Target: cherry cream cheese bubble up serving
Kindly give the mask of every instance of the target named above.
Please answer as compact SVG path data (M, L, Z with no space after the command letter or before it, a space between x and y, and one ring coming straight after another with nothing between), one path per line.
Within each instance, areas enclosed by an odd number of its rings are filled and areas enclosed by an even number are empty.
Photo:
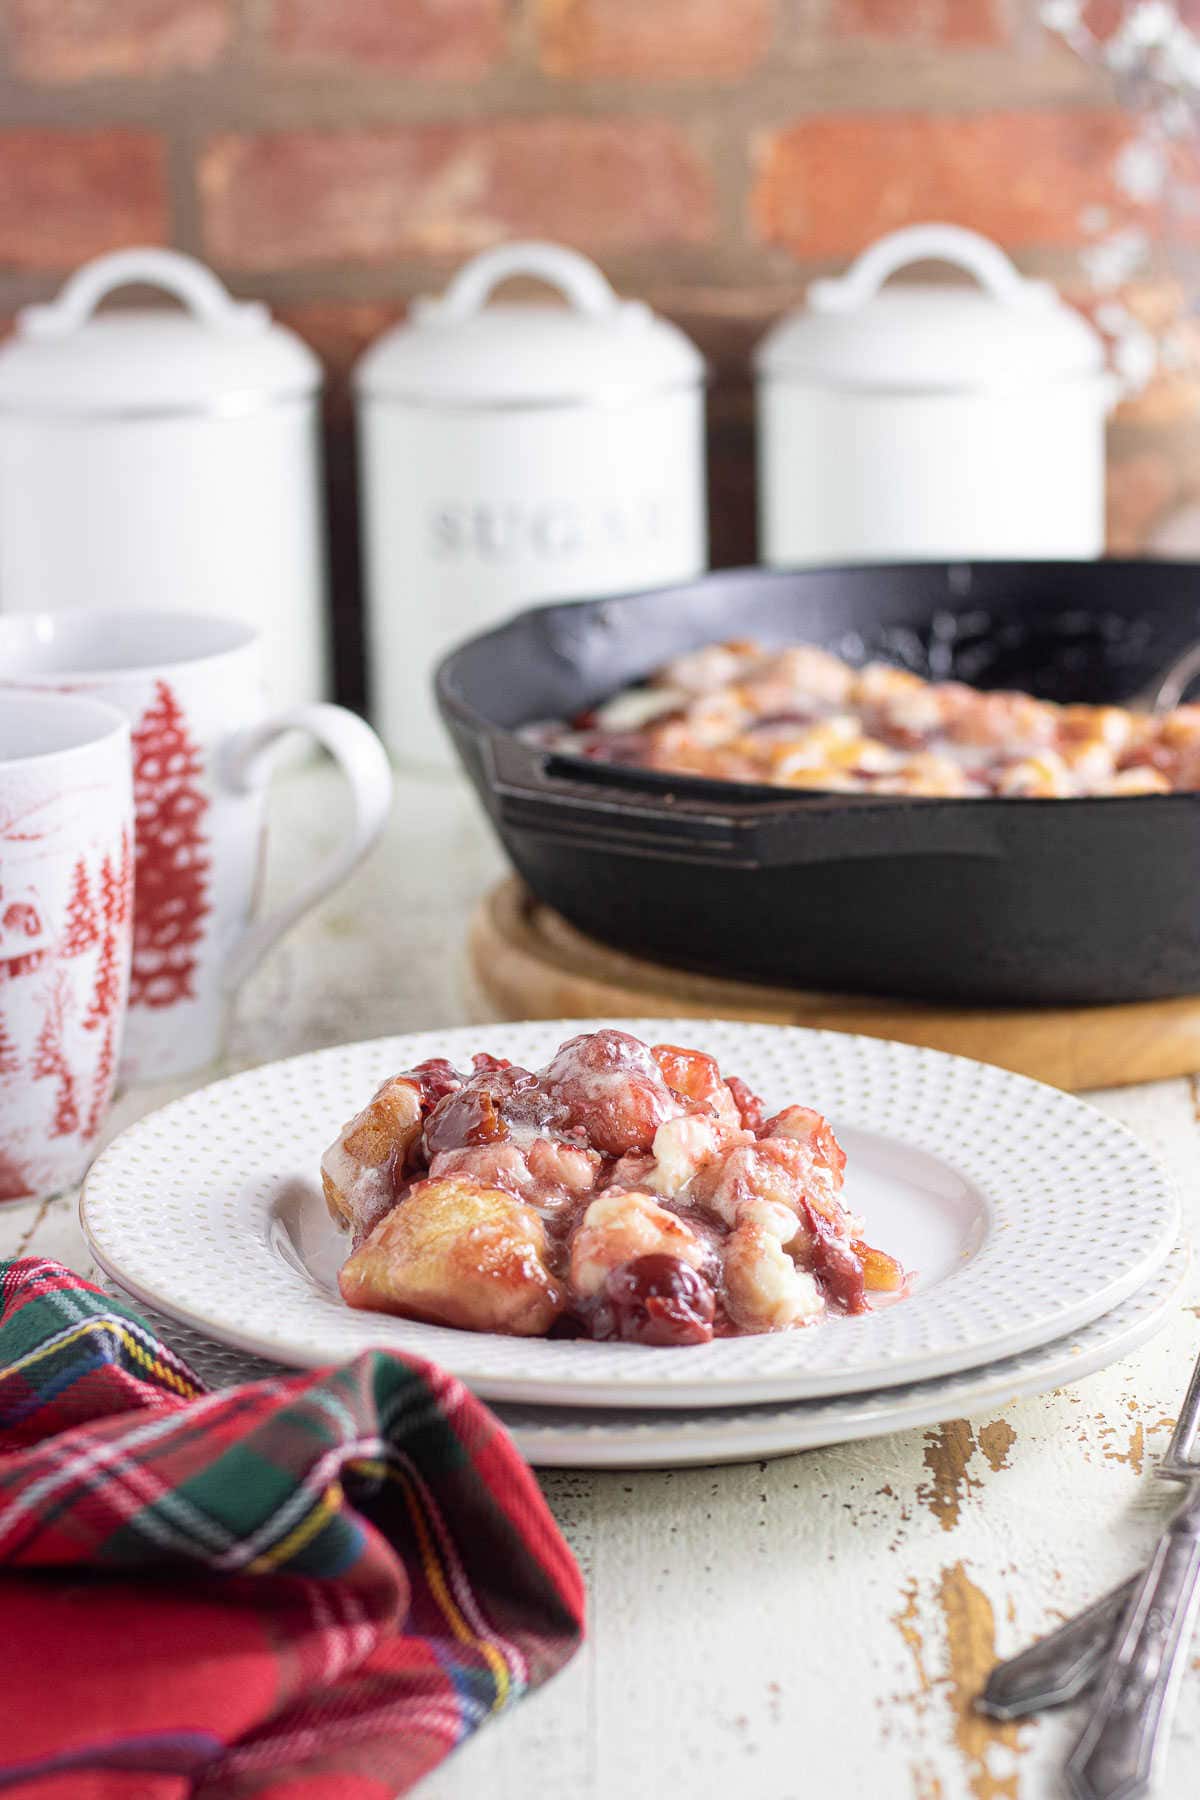
M538 729L538 741L596 760L665 772L805 789L951 798L986 797L1056 798L1153 794L1200 789L1200 706L1184 705L1154 716L1111 705L1060 705L1017 692L983 692L958 682L934 682L878 662L859 670L808 644L768 650L750 641L732 641L686 653L575 721Z
M799 1104L772 1115L738 1077L726 1079L710 1055L671 1045L648 1046L628 1033L605 1029L572 1038L536 1073L481 1053L468 1074L435 1059L387 1080L326 1153L321 1168L329 1211L352 1233L353 1249L339 1276L347 1304L465 1329L533 1336L550 1334L674 1347L809 1325L829 1313L854 1314L904 1290L906 1276L894 1258L863 1243L863 1224L843 1205L844 1154L826 1118Z

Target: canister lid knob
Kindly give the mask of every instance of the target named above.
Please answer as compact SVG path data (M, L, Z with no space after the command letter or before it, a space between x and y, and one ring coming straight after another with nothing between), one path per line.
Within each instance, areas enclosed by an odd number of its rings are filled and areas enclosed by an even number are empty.
M286 400L313 393L321 383L321 367L314 353L296 334L274 321L263 303L235 299L212 271L191 257L157 247L139 247L104 255L74 272L53 301L25 307L18 315L16 333L0 350L0 411L32 416L107 418L242 411L264 400ZM129 284L153 285L182 305L100 310L104 298Z
M1062 301L1051 283L1024 277L1001 248L978 234L953 224L927 223L892 232L866 249L844 275L812 282L803 305L776 324L757 347L755 365L765 377L881 392L925 392L1006 388L1056 379L1099 376L1106 357L1102 339L1080 313ZM974 284L922 282L886 286L890 277L909 264L931 260L949 263L974 276Z
M925 260L944 261L972 274L990 297L1006 305L1021 306L1057 304L1057 294L1049 282L1025 278L1000 247L976 232L951 224L931 223L902 228L880 239L861 254L843 276L813 281L805 296L810 309L826 312L847 311L873 298L886 281L903 267Z
M16 315L18 332L35 339L61 338L80 328L93 314L102 300L118 288L136 283L156 286L178 298L203 324L220 330L245 334L265 331L271 324L270 310L260 302L241 302L234 299L212 271L191 257L169 250L151 247L117 251L93 260L75 272L52 302L26 306Z
M572 249L546 242L530 241L498 246L479 255L458 272L443 295L415 300L408 319L374 344L357 367L356 386L367 397L453 406L512 407L601 402L664 388L699 384L705 368L698 350L677 327L656 315L643 301L621 299L596 264ZM492 299L499 285L517 276L537 279L560 291L567 305L497 302Z

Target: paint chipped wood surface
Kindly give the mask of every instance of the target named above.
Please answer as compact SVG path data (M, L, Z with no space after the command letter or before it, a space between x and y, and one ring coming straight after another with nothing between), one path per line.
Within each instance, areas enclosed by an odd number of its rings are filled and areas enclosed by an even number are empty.
M1038 1800L1051 1795L1072 1728L1069 1716L1004 1727L982 1721L970 1706L992 1663L1132 1571L1164 1521L1173 1491L1151 1477L1200 1343L1200 1276L1193 1276L1186 1303L1150 1346L1074 1387L936 1427L769 1462L708 1470L637 1474L547 1473L543 1486L589 1580L590 1643L558 1681L472 1741L421 1789L424 1800L559 1800L845 1800ZM344 1039L464 1022L475 1003L465 989L459 946L473 905L502 867L469 799L450 779L401 782L389 837L365 868L274 955L242 997L229 1048L230 1069ZM1200 1087L1178 1081L1090 1096L1175 1167L1192 1222L1199 1195ZM338 834L336 779L325 769L291 775L276 788L269 890L283 893ZM0 1252L41 1251L89 1272L72 1202L0 1211ZM1200 1782L1200 1643L1161 1791L1173 1800L1190 1800ZM125 1095L114 1114L113 1131L182 1089L182 1085Z

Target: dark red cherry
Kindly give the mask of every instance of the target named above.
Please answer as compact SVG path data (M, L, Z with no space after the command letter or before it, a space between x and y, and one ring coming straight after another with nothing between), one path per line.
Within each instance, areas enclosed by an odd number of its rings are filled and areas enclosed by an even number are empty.
M440 1152L489 1143L508 1136L508 1126L496 1105L494 1096L488 1089L471 1084L444 1098L430 1115L425 1128L425 1148L430 1159Z
M489 1057L476 1057L476 1070L464 1085L441 1101L429 1116L425 1130L425 1146L430 1157L444 1151L490 1143L508 1137L513 1130L526 1130L536 1135L549 1133L565 1115L565 1108L532 1072Z
M711 1340L716 1301L711 1287L697 1272L679 1258L663 1253L649 1253L609 1272L604 1297L612 1311L616 1335L624 1341L662 1347L702 1343Z
M445 1058L428 1059L408 1072L408 1078L416 1084L420 1092L423 1110L429 1113L438 1102L459 1089L463 1084L463 1078Z

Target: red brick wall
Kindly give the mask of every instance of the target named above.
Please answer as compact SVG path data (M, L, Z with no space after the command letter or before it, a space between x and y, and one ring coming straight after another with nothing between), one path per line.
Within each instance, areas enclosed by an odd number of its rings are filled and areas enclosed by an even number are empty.
M1130 132L1106 81L1033 25L1034 0L0 0L0 314L53 291L64 271L97 252L134 241L170 242L210 260L238 290L263 296L314 343L330 365L331 492L345 681L353 687L355 578L346 369L361 346L472 251L518 233L555 236L594 253L622 289L644 295L695 334L716 366L711 408L714 558L724 563L754 554L748 347L815 271L836 267L876 233L916 218L947 217L996 235L1029 268L1081 288L1080 250L1095 235L1130 223L1162 244L1160 264L1128 297L1152 320L1180 310L1183 290L1162 277L1172 251L1157 207L1134 204L1114 181L1114 161ZM1122 411L1111 436L1112 543L1132 548L1200 487L1200 377L1188 360Z

